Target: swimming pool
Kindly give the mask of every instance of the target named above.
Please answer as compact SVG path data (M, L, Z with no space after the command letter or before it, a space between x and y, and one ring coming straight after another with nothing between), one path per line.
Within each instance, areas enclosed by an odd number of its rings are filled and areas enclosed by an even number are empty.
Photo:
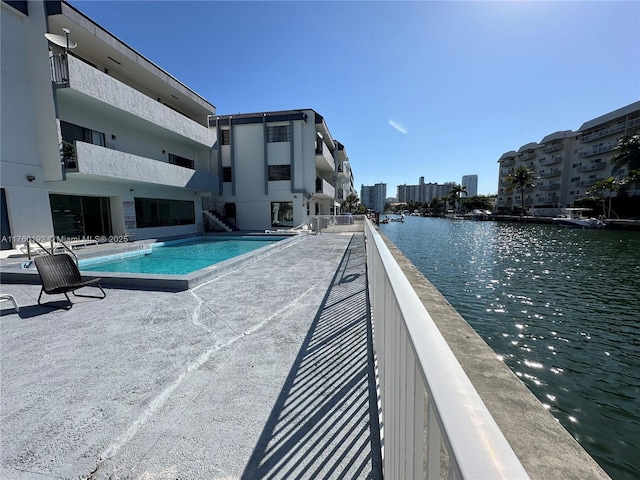
M171 241L152 244L146 249L124 255L119 255L94 259L81 260L79 266L81 271L94 272L112 272L142 274L171 275L183 275L191 273L248 253L280 241L288 237L278 237L244 236L235 238L225 238Z

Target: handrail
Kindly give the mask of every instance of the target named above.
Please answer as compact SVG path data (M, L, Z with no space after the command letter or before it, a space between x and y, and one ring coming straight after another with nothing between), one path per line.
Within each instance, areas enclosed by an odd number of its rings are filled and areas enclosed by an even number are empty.
M45 247L37 240L32 237L27 237L27 255L29 260L31 260L31 241L37 245L44 251L51 256L55 254L54 241L52 238L50 241L50 251ZM68 251L73 257L76 265L79 265L79 260L77 255L73 252L71 248L62 241L60 237L56 237L56 243L58 247L61 247Z
M74 259L77 266L79 266L79 259L77 255L73 252L71 248L64 243L60 237L56 237L59 244L72 255Z
M31 260L31 243L32 241L48 254L53 255L54 248L53 247L53 240L51 240L51 252L48 251L46 247L43 246L40 242L36 240L31 237L27 237L27 255L29 260Z
M448 478L468 479L483 478L525 479L529 477L432 319L379 234L367 218L365 222L365 235L367 242L367 266L373 322L374 346L379 379L382 449L384 478L424 478L441 478L441 442L445 446L448 456Z

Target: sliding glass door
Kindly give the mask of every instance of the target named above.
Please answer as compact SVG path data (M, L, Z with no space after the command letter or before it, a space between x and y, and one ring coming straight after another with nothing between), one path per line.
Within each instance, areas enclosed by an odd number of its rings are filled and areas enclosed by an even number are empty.
M50 202L55 235L62 237L85 237L108 236L112 235L111 224L110 202L108 197L81 196L50 194Z

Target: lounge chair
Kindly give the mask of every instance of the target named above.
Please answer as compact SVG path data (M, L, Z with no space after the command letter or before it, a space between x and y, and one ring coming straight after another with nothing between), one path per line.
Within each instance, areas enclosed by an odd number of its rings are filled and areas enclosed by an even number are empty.
M42 283L42 287L38 300L38 304L41 304L40 300L43 292L50 295L63 293L69 303L69 310L73 305L66 292L71 292L76 296L102 299L107 295L99 284L100 278L96 278L84 281L73 258L66 254L59 254L57 255L46 255L35 257L34 261ZM75 290L82 288L88 286L96 286L102 292L102 296L76 294Z
M19 307L13 295L9 294L0 294L0 301L6 301L4 300L11 301L17 313L20 311Z

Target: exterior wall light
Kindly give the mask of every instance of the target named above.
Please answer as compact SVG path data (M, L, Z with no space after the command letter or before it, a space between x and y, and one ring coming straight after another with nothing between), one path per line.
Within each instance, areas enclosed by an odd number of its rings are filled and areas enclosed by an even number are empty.
M26 177L28 181L28 182L32 182L34 181L36 177L32 175L27 175Z

